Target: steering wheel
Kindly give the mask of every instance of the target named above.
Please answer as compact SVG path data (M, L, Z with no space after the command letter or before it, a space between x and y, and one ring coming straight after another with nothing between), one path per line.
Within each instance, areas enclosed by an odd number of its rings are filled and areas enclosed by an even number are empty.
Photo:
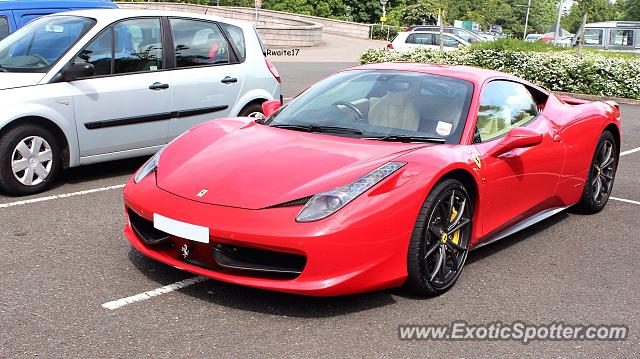
M340 100L332 104L332 105L337 107L339 106L343 106L347 107L353 111L356 115L356 121L366 121L365 117L359 109L358 107L347 101Z
M30 56L35 58L39 61L35 63L37 64L39 63L45 66L48 66L50 63L42 56L38 54L31 54Z

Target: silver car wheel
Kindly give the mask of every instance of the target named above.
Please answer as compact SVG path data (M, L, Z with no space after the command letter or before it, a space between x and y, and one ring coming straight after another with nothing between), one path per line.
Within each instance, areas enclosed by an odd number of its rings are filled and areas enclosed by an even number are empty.
M50 174L53 164L53 153L50 145L44 138L37 136L29 136L20 141L16 146L13 151L11 159L12 171L16 179L25 186L34 186L43 182Z

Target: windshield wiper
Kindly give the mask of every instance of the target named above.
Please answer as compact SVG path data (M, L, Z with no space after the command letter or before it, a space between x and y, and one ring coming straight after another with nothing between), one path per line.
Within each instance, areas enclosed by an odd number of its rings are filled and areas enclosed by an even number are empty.
M439 143L446 143L446 139L440 138L423 136L407 135L389 135L385 136L364 137L363 139L376 140L382 141L403 142L416 142Z
M360 130L351 128L334 126L327 126L315 124L302 125L288 124L278 124L274 125L269 125L272 127L286 129L302 131L308 132L331 133L342 133L358 135L362 135L364 133Z
M0 65L0 72L7 72L9 71L1 66L3 65Z

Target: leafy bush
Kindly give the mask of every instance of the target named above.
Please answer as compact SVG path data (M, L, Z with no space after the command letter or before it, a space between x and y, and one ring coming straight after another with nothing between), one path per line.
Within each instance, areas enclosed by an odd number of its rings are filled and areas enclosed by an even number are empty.
M444 53L423 48L408 52L389 51L385 49L368 49L361 56L360 63L393 62L412 62L475 66L505 72L525 79L553 91L559 91L613 97L640 99L640 60L610 57L591 51L586 52L580 61L571 49L552 51L526 51L506 49L485 49L474 47Z
M514 39L497 39L499 40L476 43L471 46L474 50L497 50L502 51L509 50L514 51L537 52L561 52L573 54L577 56L577 49L574 47L559 47L549 43L545 43L538 41L534 42L530 42ZM640 60L640 54L631 52L626 52L604 51L591 48L583 48L583 52L601 56L603 57L632 59Z

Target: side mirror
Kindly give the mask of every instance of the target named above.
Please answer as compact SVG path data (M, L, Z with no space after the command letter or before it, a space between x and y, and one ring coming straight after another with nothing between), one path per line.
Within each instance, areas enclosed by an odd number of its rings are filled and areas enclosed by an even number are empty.
M69 65L66 69L63 70L63 78L67 81L71 81L88 77L91 77L95 75L95 69L93 64L87 63L74 63Z
M271 100L263 103L262 104L262 108L264 116L268 118L269 117L279 109L282 107L280 100Z
M496 157L509 151L518 148L526 148L535 146L542 143L543 135L535 130L523 127L515 127L509 131L505 137L490 151L490 155Z

